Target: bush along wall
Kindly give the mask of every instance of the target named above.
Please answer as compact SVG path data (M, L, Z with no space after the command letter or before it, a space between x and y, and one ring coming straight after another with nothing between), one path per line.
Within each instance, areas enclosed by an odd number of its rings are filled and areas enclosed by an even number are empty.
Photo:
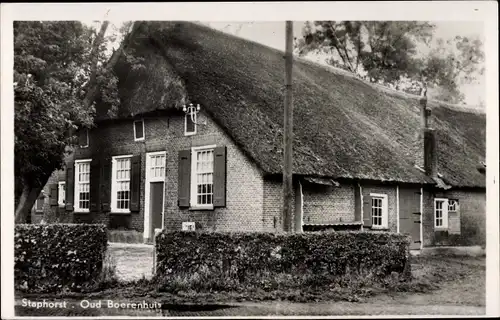
M82 291L91 286L100 276L107 247L107 234L105 225L81 224L58 224L36 225L15 225L15 289L24 292L34 293L39 292L57 292L66 290L75 291Z
M267 291L294 288L302 290L307 287L341 286L343 282L348 286L354 281L366 280L383 282L396 276L399 281L407 281L411 278L409 244L410 238L401 234L356 232L316 232L295 234L188 232L161 232L156 239L156 269L155 280L159 285L159 290L172 292L185 290L208 291L247 290L253 288Z

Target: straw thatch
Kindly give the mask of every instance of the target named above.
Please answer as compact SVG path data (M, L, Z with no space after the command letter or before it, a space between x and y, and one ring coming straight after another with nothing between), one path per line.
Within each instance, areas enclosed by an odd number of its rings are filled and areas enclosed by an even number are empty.
M147 22L142 24L134 43L133 47L146 58L146 68L140 71L140 76L121 65L120 85L124 87L119 116L128 116L160 109L179 108L186 100L199 104L267 174L282 173L282 153L284 70L283 52L196 24L184 22ZM294 174L337 178L362 179L416 183L435 183L413 165L412 144L419 129L418 98L383 89L329 68L296 59L293 68L294 137ZM485 114L466 111L452 106L430 102L432 117L431 125L437 130L439 172L447 183L454 186L485 187L485 178L476 168L485 157Z

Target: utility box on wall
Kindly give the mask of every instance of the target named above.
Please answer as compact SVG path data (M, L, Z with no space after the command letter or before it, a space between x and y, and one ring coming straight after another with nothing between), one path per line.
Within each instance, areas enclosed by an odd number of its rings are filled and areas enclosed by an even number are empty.
M194 231L196 230L195 223L196 222L182 222L182 231Z

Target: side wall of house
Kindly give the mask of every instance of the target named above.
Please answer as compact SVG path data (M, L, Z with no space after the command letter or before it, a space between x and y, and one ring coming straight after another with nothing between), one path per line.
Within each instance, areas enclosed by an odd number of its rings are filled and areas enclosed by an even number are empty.
M355 221L355 186L350 184L341 184L339 187L303 182L303 220L304 224L316 225L335 224Z
M51 191L51 187L57 185L59 181L65 181L65 172L64 167L62 170L58 170L53 172L49 178L40 195L38 200L43 202L43 210L37 210L37 201L31 211L31 223L35 224L43 222L48 223L67 223L73 221L73 216L71 212L67 212L63 207L57 204L51 203L52 196L56 198L55 202L57 203L58 199L58 189L54 195Z
M462 246L479 245L484 246L486 241L486 196L485 191L479 190L464 190L453 189L446 191L425 190L424 194L424 217L423 222L424 246ZM435 229L435 223L434 202L435 198L441 198L458 200L459 204L457 212L450 212L448 215L448 229Z

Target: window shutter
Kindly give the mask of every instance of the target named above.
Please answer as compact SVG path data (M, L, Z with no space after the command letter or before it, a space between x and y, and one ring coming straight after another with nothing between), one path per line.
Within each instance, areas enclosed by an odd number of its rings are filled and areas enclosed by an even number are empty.
M68 211L73 211L74 209L73 205L74 201L74 177L75 179L74 170L74 161L71 161L66 164L66 194L65 209Z
M49 188L50 188L50 206L57 206L58 204L58 184L51 184Z
M110 212L111 192L111 159L107 156L101 163L100 189L101 201L101 208L103 212Z
M372 225L372 217L371 210L372 212L371 200L372 198L368 195L364 195L363 198L363 221L364 227L371 227Z
M94 212L99 210L100 187L99 180L100 173L101 169L99 163L99 159L92 159L91 163L90 174L90 211Z
M135 212L139 211L140 185L141 162L141 154L132 157L131 162L131 176L130 187L131 193L130 210Z
M214 202L213 200L214 207L225 207L226 203L226 146L215 148L214 153L214 189Z
M191 150L179 150L178 173L178 207L189 207L190 203L190 189L191 167Z

